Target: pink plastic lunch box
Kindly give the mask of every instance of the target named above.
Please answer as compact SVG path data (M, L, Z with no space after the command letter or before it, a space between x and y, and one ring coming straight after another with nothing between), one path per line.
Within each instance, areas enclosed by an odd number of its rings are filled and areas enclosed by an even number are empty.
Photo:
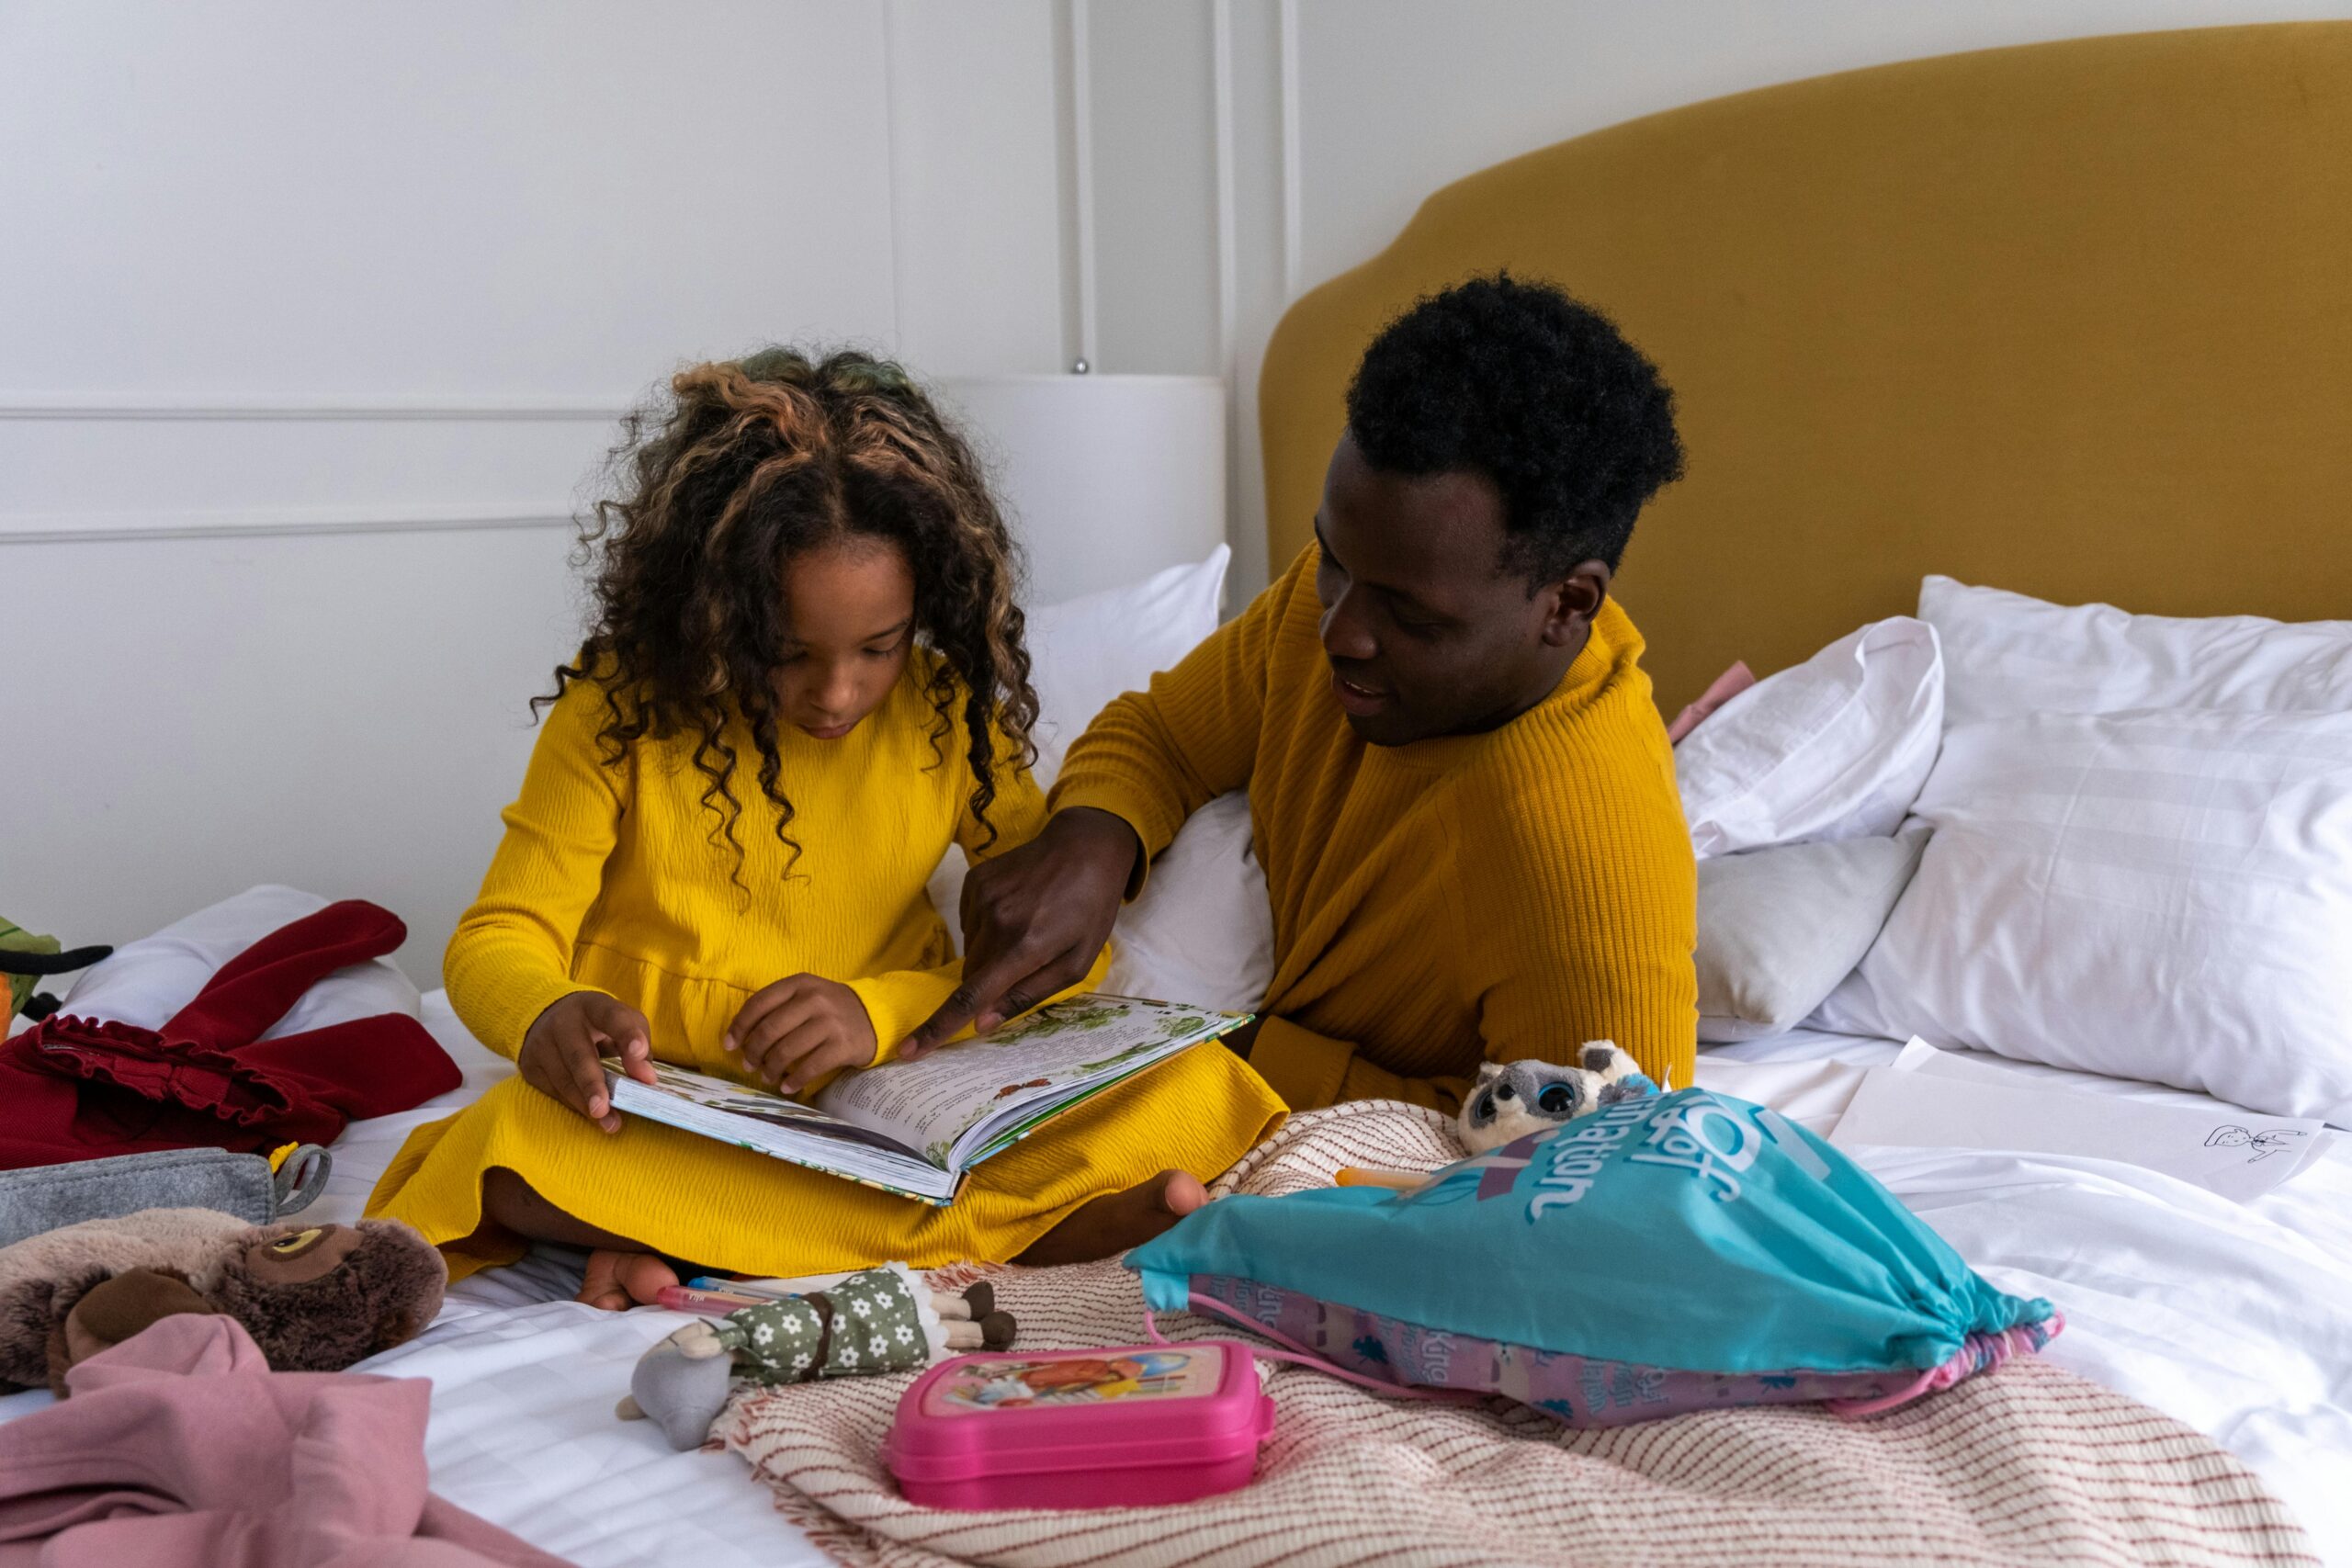
M968 1354L943 1362L922 1376L901 1398L883 1456L910 1501L946 1509L1072 1508L1179 1503L1245 1485L1253 1473L1258 1448L1272 1431L1274 1412L1247 1346L1231 1340L1205 1340L1128 1348Z

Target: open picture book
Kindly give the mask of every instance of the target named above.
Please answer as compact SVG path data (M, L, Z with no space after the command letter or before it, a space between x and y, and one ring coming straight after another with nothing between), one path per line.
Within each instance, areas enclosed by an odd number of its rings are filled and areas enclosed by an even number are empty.
M656 1061L652 1086L626 1077L609 1056L604 1066L616 1109L799 1165L941 1205L950 1202L967 1172L1075 1105L1186 1050L1240 1027L1250 1016L1091 992L1049 1004L983 1035L949 1044L915 1062L889 1062L841 1073L808 1102Z

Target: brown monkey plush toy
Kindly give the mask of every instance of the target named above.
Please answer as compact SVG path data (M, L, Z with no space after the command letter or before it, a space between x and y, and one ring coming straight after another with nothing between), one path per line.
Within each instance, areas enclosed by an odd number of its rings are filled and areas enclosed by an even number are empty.
M396 1221L364 1221L356 1225L281 1224L256 1227L216 1210L156 1210L69 1225L0 1248L0 1389L46 1384L62 1398L69 1367L138 1333L163 1316L189 1312L226 1314L246 1329L275 1371L334 1371L414 1337L438 1312L447 1276L442 1258L416 1231Z

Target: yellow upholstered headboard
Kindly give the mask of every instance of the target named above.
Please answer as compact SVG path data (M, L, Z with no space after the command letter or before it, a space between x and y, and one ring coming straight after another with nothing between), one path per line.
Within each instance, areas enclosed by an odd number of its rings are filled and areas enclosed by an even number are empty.
M1668 712L1736 658L1764 672L1797 660L1866 619L1912 609L1919 577L1933 570L2069 603L2101 598L2143 613L2352 617L2352 24L2323 22L2110 37L1926 60L1792 84L1674 110L1535 152L1438 191L1385 252L1298 299L1271 338L1260 389L1272 552L1277 572L1306 544L1352 366L1383 322L1420 294L1496 266L1553 280L1613 316L1676 387L1689 468L1639 523L1618 591L1651 643L1647 661Z

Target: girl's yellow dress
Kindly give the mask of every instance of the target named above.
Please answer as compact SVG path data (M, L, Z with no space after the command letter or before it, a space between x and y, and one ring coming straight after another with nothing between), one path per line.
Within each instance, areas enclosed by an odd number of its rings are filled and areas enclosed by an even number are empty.
M851 984L867 1007L884 1058L956 985L959 965L925 886L952 840L978 859L1024 843L1044 825L1045 801L1028 774L1000 775L992 844L968 807L972 781L960 725L933 745L936 714L922 691L934 663L919 650L885 704L840 741L817 741L790 728L778 743L797 861L774 833L776 812L759 790L748 729L735 736L741 863L714 829L690 739L639 743L610 765L598 750L603 691L578 682L550 709L481 894L453 935L444 971L454 1010L481 1042L512 1058L538 1013L566 993L602 989L644 1013L658 1060L740 1077L720 1039L747 997L774 981L805 972ZM1280 1123L1284 1108L1253 1070L1228 1052L1202 1046L1088 1101L974 1170L953 1205L935 1208L633 1117L613 1134L516 1078L503 1081L468 1110L413 1132L370 1197L368 1213L406 1221L446 1251L453 1277L520 1258L526 1244L482 1221L482 1173L505 1167L567 1213L667 1254L714 1268L778 1276L829 1272L898 1258L918 1267L1014 1257L1081 1203L1177 1168L1210 1180Z

